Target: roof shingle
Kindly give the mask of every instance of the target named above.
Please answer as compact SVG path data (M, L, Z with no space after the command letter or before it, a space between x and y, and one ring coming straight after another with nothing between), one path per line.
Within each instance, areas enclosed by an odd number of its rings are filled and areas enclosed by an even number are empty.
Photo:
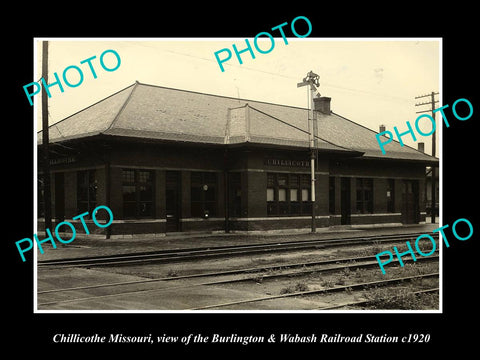
M308 109L201 93L136 83L80 111L49 127L50 142L57 142L101 134L108 135L188 142L219 144L239 144L248 142L253 143L291 146L309 148L308 123ZM382 154L375 137L375 132L336 114L318 114L318 149L364 153L364 157L404 159L435 162L437 159L407 146L402 147L395 140L386 147L387 155ZM41 130L37 138L41 144Z

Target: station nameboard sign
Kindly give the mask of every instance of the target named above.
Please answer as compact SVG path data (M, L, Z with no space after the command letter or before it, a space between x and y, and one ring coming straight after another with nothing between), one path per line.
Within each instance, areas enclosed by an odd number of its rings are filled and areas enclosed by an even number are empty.
M265 159L264 163L265 165L274 166L296 167L309 167L310 165L310 161L306 160L301 160L281 159Z
M76 158L74 157L63 157L65 158L50 159L50 165L68 164L71 163L76 162Z

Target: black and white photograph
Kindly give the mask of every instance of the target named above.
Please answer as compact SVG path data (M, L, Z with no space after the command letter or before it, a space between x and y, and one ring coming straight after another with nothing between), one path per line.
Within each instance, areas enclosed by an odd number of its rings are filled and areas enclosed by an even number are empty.
M274 310L440 310L438 238L440 161L434 154L438 136L431 119L440 104L441 39L274 39L266 36L251 43L244 40L101 40L37 40L40 61L60 70L50 78L48 106L50 118L58 114L60 121L49 121L48 143L43 142L44 128L38 131L37 199L38 239L47 239L49 230L53 240L43 240L37 252L37 310ZM239 57L224 63L224 72L208 54L215 50ZM427 85L433 91L420 101L416 94ZM426 109L431 115L415 118L416 111ZM393 108L387 120L381 108ZM42 166L48 148L48 169ZM96 90L103 81L109 90ZM137 75L140 79L122 87ZM417 240L423 232L432 236ZM273 49L266 55L258 50ZM322 56L321 67L314 64ZM403 119L411 118L411 127Z

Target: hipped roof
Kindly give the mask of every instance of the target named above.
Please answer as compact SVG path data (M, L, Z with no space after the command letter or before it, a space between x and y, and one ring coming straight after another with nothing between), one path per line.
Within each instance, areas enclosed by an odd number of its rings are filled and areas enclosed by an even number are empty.
M181 90L144 84L137 82L132 85L54 124L49 127L49 140L53 143L99 135L191 143L218 144L253 144L309 148L308 120L308 109L296 107ZM382 154L373 131L334 113L328 114L317 113L318 126L317 149L325 151L330 151L372 158L412 160L434 162L439 160L405 145L401 147L399 143L394 141L385 146L386 156ZM37 137L39 145L42 140L41 130Z

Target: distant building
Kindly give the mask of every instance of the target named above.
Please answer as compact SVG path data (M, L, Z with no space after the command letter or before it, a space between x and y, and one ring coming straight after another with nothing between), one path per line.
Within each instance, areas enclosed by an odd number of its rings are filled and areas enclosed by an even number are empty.
M50 126L52 211L57 222L106 204L112 211L115 219L109 229L111 236L135 234L164 234L168 232L209 231L244 231L311 227L310 151L307 120L308 109L142 84L138 82ZM438 164L438 159L394 141L390 144L386 155L382 155L373 131L332 112L329 97L316 98L314 113L318 122L316 173L316 226L321 227L340 225L416 223L425 221L425 167ZM42 168L39 162L39 228L42 228ZM40 131L38 137L39 160L43 149Z

